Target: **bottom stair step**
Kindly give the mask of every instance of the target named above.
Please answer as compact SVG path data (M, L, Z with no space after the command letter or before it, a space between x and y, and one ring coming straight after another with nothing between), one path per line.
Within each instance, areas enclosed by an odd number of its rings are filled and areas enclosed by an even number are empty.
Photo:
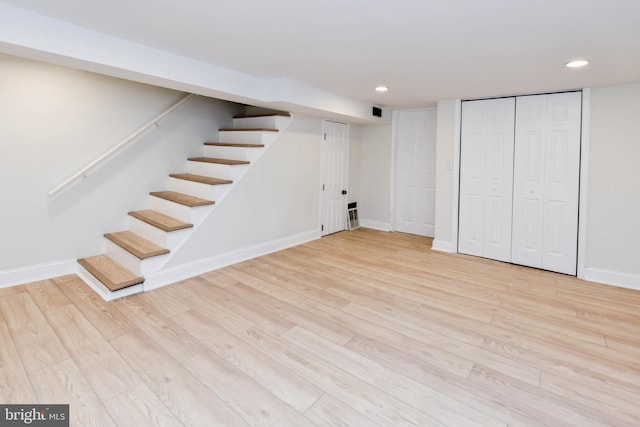
M94 276L110 290L114 292L124 288L140 284L144 282L144 278L137 276L106 255L99 255L91 257L79 259L78 263Z

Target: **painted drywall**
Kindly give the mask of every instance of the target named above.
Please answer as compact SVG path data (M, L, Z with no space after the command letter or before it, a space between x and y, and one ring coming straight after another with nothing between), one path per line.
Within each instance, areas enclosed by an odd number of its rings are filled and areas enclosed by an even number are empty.
M638 164L640 157L640 82L633 84L596 88L592 89L591 102L589 168L587 206L586 267L615 274L636 276L635 281L640 286L640 186L640 168Z
M361 200L360 211L361 224L375 228L391 230L391 215L390 211L392 162L392 125L366 125L361 127L360 169L360 196Z
M445 251L452 251L455 232L452 217L452 211L454 195L454 180L453 173L454 153L456 129L459 125L456 121L456 100L444 100L438 102L437 107L436 157L436 184L435 207L435 232L433 248Z
M233 251L317 230L319 236L320 188L320 152L322 120L296 114L291 125L265 153L198 229L196 233L178 250L167 265L168 269L199 260L211 258Z
M381 122L385 120L371 116L371 104L342 96L292 79L260 77L163 51L65 22L0 2L0 52L85 70L144 83L231 101L280 109L301 111L305 113L366 122Z
M160 125L92 175L56 198L48 198L47 192L184 96L179 92L5 55L0 55L0 189L2 204L0 211L0 271L73 259L100 253L103 248L102 234L126 229L126 212L147 207L149 191L162 189L168 181L167 173L184 171L188 155L201 155L202 142L209 138L216 138L218 127L231 125L231 116L241 110L240 105L196 96L165 119Z
M357 124L350 124L349 128L350 132L349 139L349 161L348 192L348 202L358 202L358 209L361 205L360 198L361 160L362 140L362 126Z

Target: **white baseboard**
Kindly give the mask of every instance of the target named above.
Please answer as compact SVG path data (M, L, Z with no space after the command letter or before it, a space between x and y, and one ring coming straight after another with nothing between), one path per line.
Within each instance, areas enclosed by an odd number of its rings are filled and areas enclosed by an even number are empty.
M360 226L366 228L389 232L392 231L392 225L389 223L387 223L376 221L364 219L360 219Z
M76 260L63 261L22 267L0 271L0 288L10 287L53 278L76 273Z
M453 247L452 242L448 241L436 240L434 239L432 243L432 250L449 253L453 253Z
M593 268L585 268L584 280L601 283L609 285L632 289L636 290L640 290L640 275L629 273L618 272Z
M145 276L144 291L148 291L172 284L189 278L244 261L278 251L309 242L321 238L321 233L317 230L304 232L299 234L236 250L231 252L165 269L155 274Z

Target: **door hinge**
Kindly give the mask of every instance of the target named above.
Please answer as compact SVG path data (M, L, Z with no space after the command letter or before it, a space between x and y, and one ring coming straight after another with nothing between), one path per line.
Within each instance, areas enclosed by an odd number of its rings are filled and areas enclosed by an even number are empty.
M324 229L324 225L322 223L321 227L321 231L325 230Z
M322 187L322 191L325 191L325 184L323 184Z
M325 132L323 136L324 138L325 141L327 139L327 135Z

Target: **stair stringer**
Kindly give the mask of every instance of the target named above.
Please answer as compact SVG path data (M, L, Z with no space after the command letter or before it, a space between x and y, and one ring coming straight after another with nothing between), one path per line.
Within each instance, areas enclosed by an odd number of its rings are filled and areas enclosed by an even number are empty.
M163 261L160 267L155 271L145 274L145 281L142 285L142 291L148 291L174 283L182 279L173 280L166 278L172 276L167 274L164 268L171 259L188 240L197 232L200 227L224 201L227 195L231 193L243 179L243 178L249 174L254 167L261 159L267 150L271 148L282 136L294 119L292 113L288 118L281 117L275 124L274 128L278 129L278 132L262 131L262 140L265 147L252 149L260 152L251 159L251 162L241 174L233 179L233 183L224 185L228 187L221 195L216 198L214 205L204 207L194 208L202 211L197 217L197 221L193 222L193 228L189 229L183 238L172 248L170 253L162 257ZM238 139L231 137L220 142L238 142L245 141L240 137ZM236 127L236 129L242 130L242 127ZM233 123L237 125L235 119ZM239 136L243 132L238 132Z
M251 170L269 148L273 146L294 120L293 113L287 117L279 117L275 127L279 132L267 131L254 131L262 133L261 140L264 146L259 148L251 148L262 152L252 158L251 162L241 173L233 177L232 184L224 184L227 188L220 192L213 205L191 208L199 211L193 218L193 228L167 233L167 240L172 242L168 245L170 250L169 254L159 256L153 263L153 267L146 270L144 275L145 281L141 284L129 287L116 291L111 291L95 277L77 262L77 275L91 288L106 301L110 301L137 293L149 291L184 279L184 277L174 279L167 279L173 276L165 273L164 268L171 259L190 238L224 200L226 197ZM242 138L231 136L225 142L243 142ZM139 221L134 218L129 217L129 230L136 228L130 222ZM105 244L106 251L109 256L108 248L113 245ZM238 130L243 130L242 126L234 128ZM157 228L156 232L165 233ZM238 123L234 120L234 126ZM243 132L237 132L238 136Z
M215 204L205 208L193 208L207 211L200 214L197 221L193 223L193 228L189 229L188 234L171 250L170 254L163 256L163 262L161 267L156 271L145 275L145 281L142 285L142 290L146 292L155 289L172 284L180 280L166 279L171 276L166 274L164 267L179 250L209 217L220 206L227 196L250 172L268 149L272 147L286 130L294 119L292 114L283 126L277 126L278 132L265 132L265 137L271 140L265 142L264 147L256 149L262 151L247 167L239 176L233 179L233 183L228 185L228 190L215 200Z

